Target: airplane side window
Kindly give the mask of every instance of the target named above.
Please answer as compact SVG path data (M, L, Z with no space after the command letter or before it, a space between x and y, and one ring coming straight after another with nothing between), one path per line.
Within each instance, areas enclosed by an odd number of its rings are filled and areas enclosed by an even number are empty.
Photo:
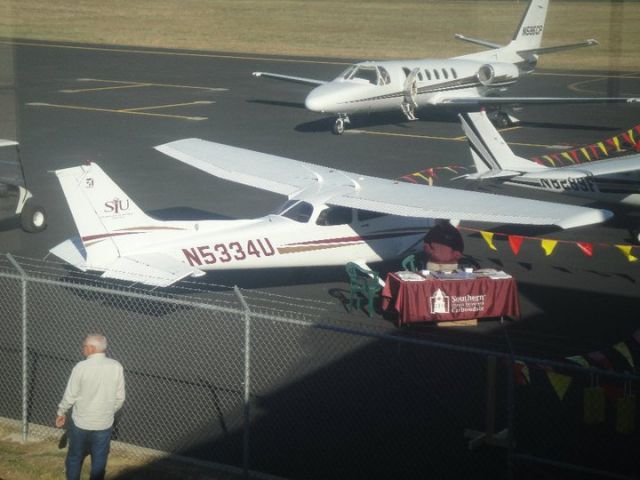
M424 72L426 76L427 80L431 81L431 76L430 72L426 69L425 68Z
M435 76L435 78L439 80L440 78L438 71L435 69L434 68L433 72Z
M351 208L343 207L329 207L321 212L318 218L316 223L319 225L331 226L340 225L350 224L352 220L352 212Z
M451 71L454 79L455 79L459 78L457 76L457 71L456 73L455 69L451 68Z
M388 72L385 68L381 67L379 67L379 72L380 84L382 85L386 85L390 83L390 76Z
M417 75L419 80L422 81L423 81L423 77L421 72L419 71L418 70Z
M281 214L282 216L301 223L307 223L313 212L313 206L306 202L300 201L292 207Z
M448 74L446 69L444 68L442 68L442 72L445 79L448 79Z
M405 75L405 77L408 77L409 76L411 72L409 68L406 67L402 67L402 69Z

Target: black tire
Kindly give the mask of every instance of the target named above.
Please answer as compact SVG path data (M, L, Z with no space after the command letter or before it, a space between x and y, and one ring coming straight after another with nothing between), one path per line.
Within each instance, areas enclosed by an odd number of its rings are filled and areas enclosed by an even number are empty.
M22 210L21 215L21 225L23 230L30 233L35 233L43 231L47 225L47 220L46 211L43 206L38 205L31 201L27 201Z
M338 118L335 122L333 128L333 133L337 135L341 135L343 134L345 129L344 126L344 120L340 118Z

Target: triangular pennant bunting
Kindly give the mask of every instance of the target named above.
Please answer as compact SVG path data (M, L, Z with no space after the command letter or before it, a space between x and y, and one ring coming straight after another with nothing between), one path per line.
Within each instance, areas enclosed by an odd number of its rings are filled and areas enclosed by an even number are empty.
M615 245L625 256L629 262L635 262L639 259L631 254L632 246L628 245Z
M626 344L622 342L621 342L617 344L612 347L621 354L627 361L634 371L635 367L632 354Z
M549 371L547 374L549 380L560 400L563 399L572 381L572 377L565 375Z
M558 242L557 240L543 239L541 241L541 246L545 252L546 256L547 256L551 255L556 246Z
M509 244L514 254L514 255L518 255L520 249L524 239L524 237L516 235L509 235L508 238Z
M589 256L593 256L593 244L590 243L578 242L576 244L582 251L585 255Z
M480 231L481 236L483 237L485 241L492 250L497 251L497 248L494 246L493 241L494 233L490 232L482 231Z

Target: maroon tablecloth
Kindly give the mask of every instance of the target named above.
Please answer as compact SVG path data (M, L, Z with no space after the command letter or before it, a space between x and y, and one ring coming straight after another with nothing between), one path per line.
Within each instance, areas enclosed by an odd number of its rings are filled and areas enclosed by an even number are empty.
M453 280L429 278L424 281L403 281L394 272L387 275L386 284L382 291L382 309L388 311L398 312L398 325L415 322L446 321L469 319L484 317L498 317L505 316L516 318L520 317L520 307L516 281L512 278L493 279L486 277Z

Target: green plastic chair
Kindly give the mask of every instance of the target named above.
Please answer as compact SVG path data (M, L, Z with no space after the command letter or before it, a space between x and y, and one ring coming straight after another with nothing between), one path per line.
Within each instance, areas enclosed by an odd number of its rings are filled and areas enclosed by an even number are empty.
M405 257L404 257L401 263L403 270L407 271L416 272L418 271L416 255L415 254L411 254Z
M370 318L374 310L374 300L378 295L382 288L379 279L379 274L374 271L365 269L353 262L349 262L346 266L346 270L349 277L350 285L350 293L348 309L350 312L354 306L359 310L361 309L361 301L367 300L367 313Z

